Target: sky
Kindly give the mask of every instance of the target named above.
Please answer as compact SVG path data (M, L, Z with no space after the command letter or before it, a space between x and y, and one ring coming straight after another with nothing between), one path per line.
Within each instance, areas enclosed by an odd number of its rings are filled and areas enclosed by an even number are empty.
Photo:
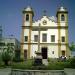
M69 31L68 29L69 33L69 43L74 42L75 42L75 0L0 0L0 25L2 25L3 29L3 36L6 37L11 37L9 36L14 35L13 37L17 38L20 42L21 33L22 19L23 15L22 14L22 10L28 6L31 6L33 8L34 14L34 18L32 19L36 20L40 19L42 17L44 9L45 11L46 9L46 15L49 16L56 16L57 9L62 6L66 8L67 8L68 12L68 19Z

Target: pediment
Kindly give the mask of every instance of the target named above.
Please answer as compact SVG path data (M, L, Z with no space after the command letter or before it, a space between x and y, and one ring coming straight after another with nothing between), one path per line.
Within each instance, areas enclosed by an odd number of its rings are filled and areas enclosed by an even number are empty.
M57 26L57 24L55 20L51 19L51 17L44 16L39 20L34 22L33 25L39 26L38 25L40 24L42 26Z

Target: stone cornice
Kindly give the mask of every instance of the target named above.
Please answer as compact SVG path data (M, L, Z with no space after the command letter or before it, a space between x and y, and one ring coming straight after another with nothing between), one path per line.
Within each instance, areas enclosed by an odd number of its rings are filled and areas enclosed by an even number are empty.
M41 26L40 29L42 30L45 29L65 29L69 27L67 26ZM32 30L38 30L40 28L38 26L22 26L23 29L27 29L32 28Z
M50 45L59 45L57 44L64 45L70 45L67 43L40 43L40 45L45 45L43 44ZM38 43L34 43L36 42L32 43L21 43L21 45L28 44L37 44L38 46Z

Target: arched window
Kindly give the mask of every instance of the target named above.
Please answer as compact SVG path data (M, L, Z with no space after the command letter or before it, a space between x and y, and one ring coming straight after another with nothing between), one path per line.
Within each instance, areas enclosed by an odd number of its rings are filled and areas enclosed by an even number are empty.
M61 21L65 21L65 16L63 15L61 15Z
M29 21L29 15L27 13L26 17L26 21Z

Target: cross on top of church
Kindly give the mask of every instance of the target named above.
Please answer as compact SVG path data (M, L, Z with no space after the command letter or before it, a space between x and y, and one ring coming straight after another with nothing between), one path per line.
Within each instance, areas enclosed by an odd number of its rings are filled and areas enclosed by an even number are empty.
M45 9L43 12L44 17L45 16L46 16L47 11Z

